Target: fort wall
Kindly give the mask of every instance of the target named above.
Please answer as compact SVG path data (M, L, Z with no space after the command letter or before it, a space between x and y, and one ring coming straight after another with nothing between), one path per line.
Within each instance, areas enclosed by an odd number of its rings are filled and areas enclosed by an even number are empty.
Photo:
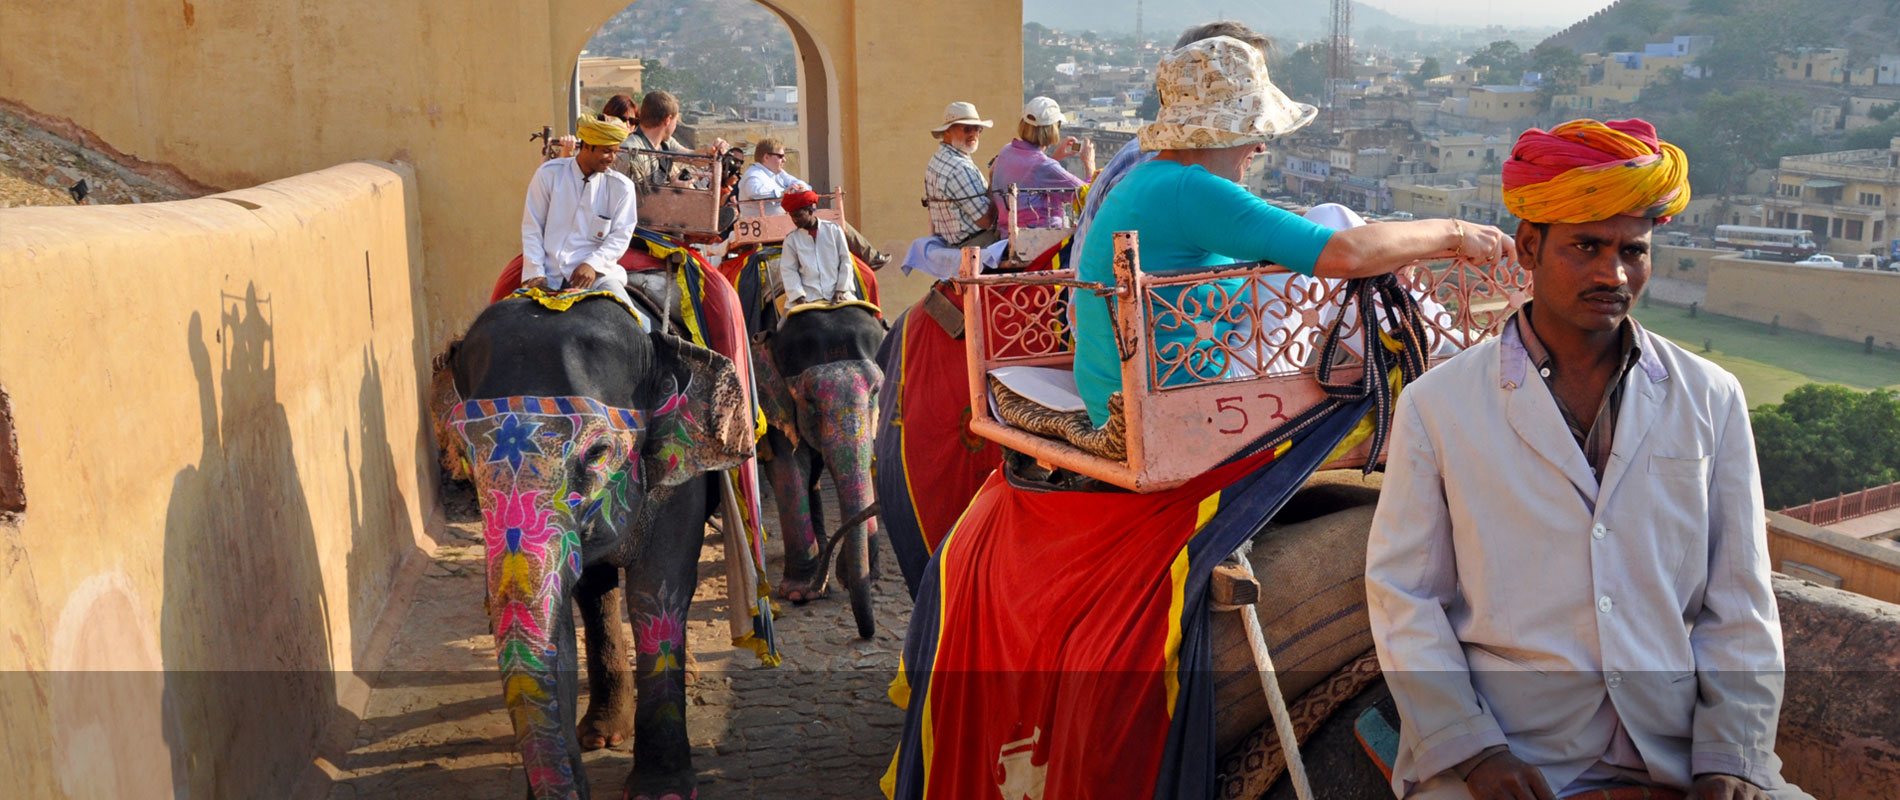
M352 163L251 188L188 201L135 206L0 209L0 383L10 401L24 509L0 522L0 716L0 762L27 772L9 777L9 795L28 797L246 797L281 795L354 725L396 616L433 544L425 529L436 506L433 447L420 410L428 367L417 179L405 165Z

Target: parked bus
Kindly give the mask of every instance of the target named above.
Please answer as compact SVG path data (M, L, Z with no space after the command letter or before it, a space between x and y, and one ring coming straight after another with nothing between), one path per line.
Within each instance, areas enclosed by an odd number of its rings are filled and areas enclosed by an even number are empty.
M1813 238L1812 232L1805 229L1788 229L1733 225L1719 225L1713 240L1718 247L1747 250L1755 250L1792 260L1796 260L1819 252L1819 247Z

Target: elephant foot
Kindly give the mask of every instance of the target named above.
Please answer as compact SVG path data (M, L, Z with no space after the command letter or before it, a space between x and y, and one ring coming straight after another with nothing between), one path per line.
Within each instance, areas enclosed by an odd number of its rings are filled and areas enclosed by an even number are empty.
M786 566L775 593L778 598L799 605L827 597L829 593L829 586L824 575L825 564L821 562L822 548L813 548L813 552L805 554L803 558L795 558L788 552L786 559Z
M827 598L831 592L828 582L822 586L815 586L823 576L819 573L800 578L793 577L789 574L782 578L775 592L776 597L797 605L803 605L813 601Z
M591 706L577 726L578 740L583 751L591 751L619 746L631 738L633 725L631 713L620 713L602 712Z
M697 800L696 776L690 772L683 775L646 777L630 776L622 794L623 800Z

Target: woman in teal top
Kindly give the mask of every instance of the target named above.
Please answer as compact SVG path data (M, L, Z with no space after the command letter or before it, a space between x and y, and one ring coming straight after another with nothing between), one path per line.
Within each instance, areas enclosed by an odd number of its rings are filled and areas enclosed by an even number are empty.
M1270 261L1302 274L1345 280L1387 273L1415 260L1459 256L1482 262L1515 257L1511 239L1497 228L1440 220L1379 224L1335 232L1271 205L1245 190L1238 181L1268 139L1289 133L1309 123L1318 112L1312 106L1294 102L1272 85L1259 50L1237 39L1216 36L1170 52L1157 68L1157 88L1163 104L1157 120L1138 132L1142 150L1158 151L1156 158L1131 170L1105 199L1087 235L1078 272L1082 280L1113 284L1113 233L1137 231L1141 270L1161 275L1243 262ZM1093 423L1099 427L1108 420L1107 397L1123 386L1108 301L1089 292L1076 292L1073 299L1076 337L1075 380ZM1186 345L1192 326L1181 325L1151 343L1156 348ZM1222 366L1215 360L1194 364L1198 378L1218 376ZM1226 289L1237 292L1242 282L1236 278Z

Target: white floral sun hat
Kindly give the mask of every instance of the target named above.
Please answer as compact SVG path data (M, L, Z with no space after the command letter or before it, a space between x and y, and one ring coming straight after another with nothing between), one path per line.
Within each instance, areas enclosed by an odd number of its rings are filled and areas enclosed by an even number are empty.
M1199 41L1164 55L1156 71L1156 89L1161 102L1157 120L1142 127L1137 134L1142 151L1219 148L1262 142L1290 133L1312 122L1319 112L1314 106L1292 100L1271 82L1265 60L1258 49L1235 38L1223 36Z

